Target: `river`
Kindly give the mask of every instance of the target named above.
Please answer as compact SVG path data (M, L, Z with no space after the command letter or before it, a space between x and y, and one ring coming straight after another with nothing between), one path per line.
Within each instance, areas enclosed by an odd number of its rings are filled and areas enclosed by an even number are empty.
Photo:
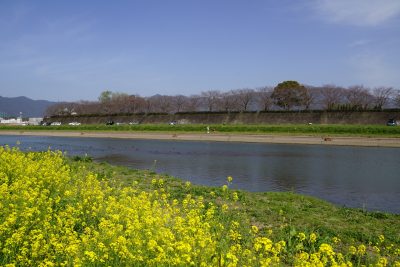
M394 213L400 213L400 148L305 145L264 144L254 143L206 142L113 139L109 138L83 138L16 136L0 136L0 145L6 145L15 146L19 141L21 150L31 150L38 151L50 148L65 151L70 155L81 155L88 154L96 161L105 161L112 164L121 165L139 169L152 169L160 173L165 173L198 184L214 186L220 186L224 184L228 175L234 177L232 187L255 192L266 191L291 191L321 198L341 206L362 208L368 210L376 210Z

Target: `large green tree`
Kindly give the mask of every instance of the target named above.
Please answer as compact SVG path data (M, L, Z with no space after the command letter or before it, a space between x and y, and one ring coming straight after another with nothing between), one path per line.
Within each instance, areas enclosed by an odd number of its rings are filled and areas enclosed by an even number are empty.
M302 106L306 104L308 97L308 91L306 87L300 84L296 81L285 81L280 83L275 87L271 96L274 100L276 105L281 107L286 110L290 110L292 108L296 106Z
M111 101L111 100L113 93L112 91L106 90L102 92L101 92L100 96L98 98L99 102L104 103Z

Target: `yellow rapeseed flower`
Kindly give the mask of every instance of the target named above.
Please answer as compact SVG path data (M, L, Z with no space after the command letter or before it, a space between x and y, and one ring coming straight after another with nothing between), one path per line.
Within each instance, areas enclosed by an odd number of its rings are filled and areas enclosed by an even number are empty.
M309 241L312 243L315 243L317 238L317 235L315 233L311 233L309 237Z
M348 249L349 253L353 255L356 254L357 250L354 246L350 246Z
M300 241L304 241L306 239L306 235L304 233L300 232L301 233L298 233L297 237L299 240Z
M357 250L357 254L362 255L364 255L366 252L366 246L363 244L362 244L358 246Z

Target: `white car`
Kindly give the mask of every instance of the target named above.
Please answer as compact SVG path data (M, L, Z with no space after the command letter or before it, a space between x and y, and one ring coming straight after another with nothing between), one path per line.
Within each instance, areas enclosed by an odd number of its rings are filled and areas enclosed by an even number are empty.
M59 126L63 123L59 122L52 122L51 125L54 126Z
M77 122L70 122L69 125L75 125L73 126L77 125L81 125L81 123Z

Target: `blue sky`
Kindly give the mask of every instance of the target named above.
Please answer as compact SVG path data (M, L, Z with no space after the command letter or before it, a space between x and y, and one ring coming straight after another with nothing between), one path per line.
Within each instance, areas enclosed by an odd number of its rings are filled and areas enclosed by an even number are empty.
M81 1L34 1L0 0L0 96L12 97L24 95L31 98L58 101L94 100L106 89L145 96L157 94L196 94L208 90L226 90L242 88L254 88L268 85L273 86L284 80L296 80L303 84L318 85L331 83L343 86L362 84L366 86L391 86L400 89L400 0L292 0L205 0Z

